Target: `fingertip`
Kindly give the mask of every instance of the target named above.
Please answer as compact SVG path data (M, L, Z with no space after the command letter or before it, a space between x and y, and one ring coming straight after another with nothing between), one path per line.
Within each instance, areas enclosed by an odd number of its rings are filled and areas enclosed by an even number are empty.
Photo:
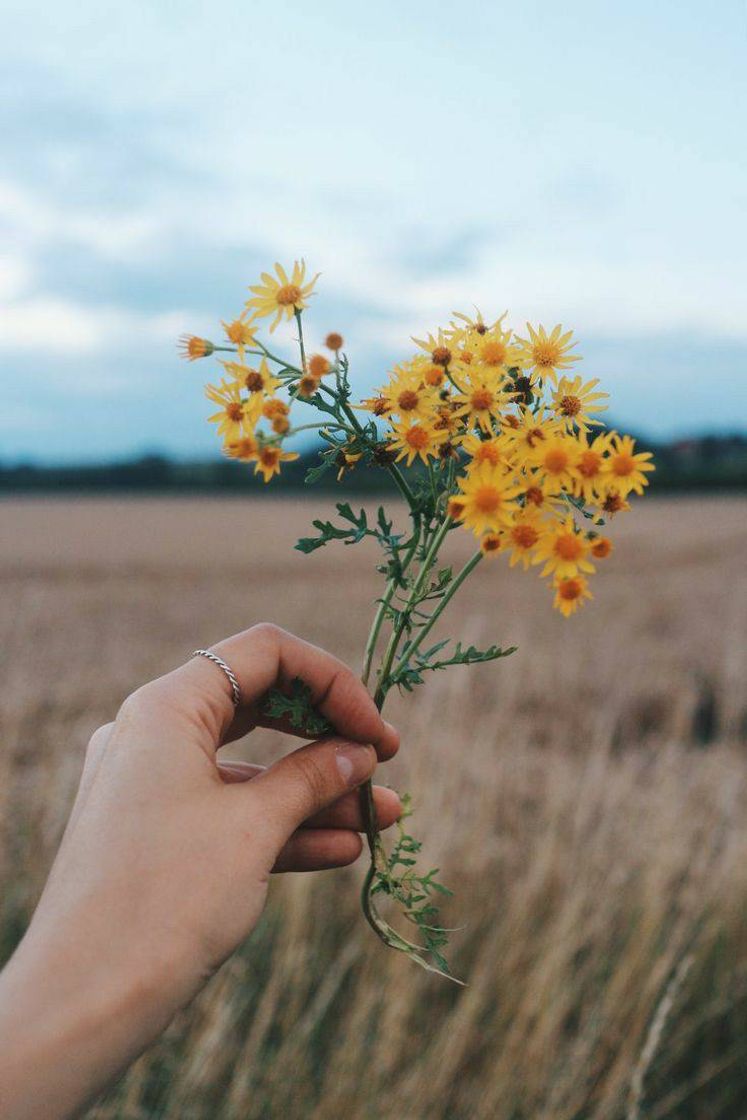
M394 756L398 751L400 744L400 735L398 730L388 721L382 720L383 732L376 746L377 754L380 760L384 761Z
M384 829L390 827L402 816L403 806L399 796L395 791L386 787L374 787L374 795L376 811L379 827Z

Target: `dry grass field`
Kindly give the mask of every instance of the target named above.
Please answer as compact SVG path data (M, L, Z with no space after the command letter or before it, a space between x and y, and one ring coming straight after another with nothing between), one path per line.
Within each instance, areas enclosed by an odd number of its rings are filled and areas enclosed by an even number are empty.
M642 502L612 529L617 548L594 584L595 600L579 617L563 622L539 581L496 560L481 565L457 608L461 636L473 642L516 644L520 650L505 662L440 675L412 697L393 701L390 714L403 729L403 749L386 774L392 785L415 793L414 831L425 840L425 856L458 891L445 916L465 929L453 937L452 965L468 983L463 990L426 974L378 945L356 912L360 868L278 881L258 932L115 1090L88 1113L90 1120L295 1120L597 1120L743 1118L747 1108L747 501L716 499ZM0 648L3 664L0 764L0 948L6 956L24 928L49 866L74 792L87 737L137 684L180 663L194 648L268 618L358 664L376 585L367 548L332 547L305 558L291 547L321 508L311 501L33 500L0 503ZM244 750L264 762L283 746L265 733ZM466 535L454 533L452 550L466 549Z

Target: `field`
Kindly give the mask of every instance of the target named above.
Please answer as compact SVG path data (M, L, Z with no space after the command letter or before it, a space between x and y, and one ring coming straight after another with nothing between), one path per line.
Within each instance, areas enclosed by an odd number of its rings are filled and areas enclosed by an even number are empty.
M595 582L595 601L577 619L562 621L535 575L523 575L497 560L481 564L457 609L460 636L476 643L517 644L520 651L502 663L443 674L411 698L395 699L388 714L403 730L403 747L385 779L416 796L413 830L425 840L425 857L458 892L446 915L455 927L451 962L465 989L428 976L376 943L356 911L361 868L276 881L263 925L116 1090L89 1112L89 1120L258 1120L262 1118L329 1120L599 1120L743 1118L747 1109L747 503L740 498L648 500L612 527L617 549ZM33 909L72 800L87 737L136 685L180 663L192 649L267 618L358 664L377 586L368 549L332 547L305 558L291 547L321 510L313 501L39 500L0 503L0 646L4 668L0 763L0 952L7 957ZM282 748L267 732L243 752L265 762ZM454 555L469 543L454 533Z

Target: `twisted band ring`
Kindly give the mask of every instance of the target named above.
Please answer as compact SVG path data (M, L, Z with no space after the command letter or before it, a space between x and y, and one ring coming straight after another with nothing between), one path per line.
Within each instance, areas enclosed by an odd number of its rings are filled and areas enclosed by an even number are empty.
M192 658L200 656L206 658L216 665L227 677L231 687L233 705L238 708L242 701L242 695L239 683L234 673L230 667L221 657L209 650L203 649L197 649L191 655Z

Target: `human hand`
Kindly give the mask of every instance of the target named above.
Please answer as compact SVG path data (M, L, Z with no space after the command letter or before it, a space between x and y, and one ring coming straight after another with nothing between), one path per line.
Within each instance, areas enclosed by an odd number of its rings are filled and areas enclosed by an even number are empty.
M98 730L90 742L79 790L62 844L28 933L0 980L0 1054L0 1113L7 1118L68 1116L110 1082L156 1036L254 927L263 909L270 871L309 870L347 865L360 854L362 824L355 787L371 776L377 760L391 757L399 747L396 730L383 721L361 682L338 659L274 627L262 624L212 647L234 669L244 702L234 710L228 679L219 668L201 656L142 688L125 701L114 723ZM262 718L258 701L272 686L289 684L296 677L308 684L315 706L335 727L339 735L300 748L265 770L245 763L217 762L216 749L260 725L291 729ZM376 806L381 826L393 824L402 808L395 793L377 787Z

